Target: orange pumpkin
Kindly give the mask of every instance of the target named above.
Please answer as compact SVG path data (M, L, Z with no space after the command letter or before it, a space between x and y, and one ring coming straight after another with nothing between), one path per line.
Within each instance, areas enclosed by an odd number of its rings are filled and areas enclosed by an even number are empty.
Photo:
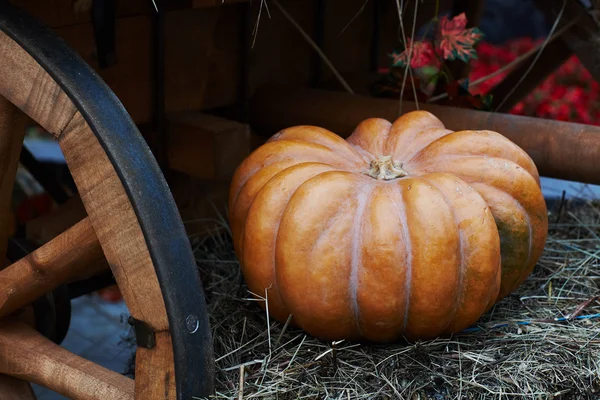
M229 215L235 250L250 290L257 295L267 298L270 315L283 322L292 314L294 324L314 336L331 340L340 338L391 341L403 336L410 340L430 338L459 331L471 325L499 299L507 295L527 278L542 252L547 234L547 214L536 165L522 149L498 133L490 131L452 131L445 128L439 119L424 110L404 114L393 123L377 118L363 121L347 140L327 130L312 126L298 126L281 131L252 153L237 169L230 188Z

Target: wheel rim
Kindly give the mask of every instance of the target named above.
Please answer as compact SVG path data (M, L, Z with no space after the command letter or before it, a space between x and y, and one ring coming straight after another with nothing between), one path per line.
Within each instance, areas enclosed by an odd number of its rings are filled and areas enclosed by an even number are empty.
M98 182L90 182L89 174L91 162L107 162L114 170L114 187L125 194L138 224L160 288L160 293L166 312L165 322L149 314L138 320L150 319L158 342L165 342L155 348L138 350L138 373L158 374L144 369L140 362L152 362L157 355L172 346L176 394L177 399L207 396L213 392L214 372L212 345L204 296L191 249L176 206L155 160L132 120L114 94L87 64L51 31L7 2L0 3L0 54L22 52L21 57L35 71L16 71L10 60L0 70L13 77L21 91L15 89L8 84L0 84L0 93L46 129L57 136L80 191L94 227L107 258L119 262L127 255L114 250L114 241L104 236L104 222L94 204L93 192ZM120 285L127 284L127 275L113 263L113 270ZM32 101L44 106L50 98L52 107L33 113ZM94 149L95 158L82 153ZM33 76L39 86L34 86L30 81ZM141 316L144 304L138 301ZM134 299L125 297L129 306ZM28 57L37 65L30 64ZM84 139L88 142L81 148Z

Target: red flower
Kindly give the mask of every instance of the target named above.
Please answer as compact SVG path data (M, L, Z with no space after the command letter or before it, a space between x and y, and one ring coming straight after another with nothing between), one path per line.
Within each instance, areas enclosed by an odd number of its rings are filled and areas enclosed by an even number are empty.
M433 48L430 42L424 41L418 41L414 42L409 38L407 38L406 48L403 52L399 54L395 52L390 55L393 60L393 67L406 67L410 55L410 68L417 68L425 66L431 63L434 58Z
M440 19L438 33L438 47L441 51L444 59L451 60L459 59L466 63L468 60L477 58L477 53L473 46L484 37L483 33L477 28L466 29L467 20L464 12L450 20L445 16Z

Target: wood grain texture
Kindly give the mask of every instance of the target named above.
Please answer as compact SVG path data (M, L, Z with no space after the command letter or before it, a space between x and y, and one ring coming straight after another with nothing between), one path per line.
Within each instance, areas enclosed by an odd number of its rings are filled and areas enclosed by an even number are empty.
M11 215L10 209L15 179L26 126L28 121L27 116L5 98L0 96L0 260L5 256Z
M90 221L86 218L35 251L1 271L0 272L0 316L5 316L22 307L29 304L42 295L52 290L61 284L86 277L98 271L91 271L103 257L102 250Z
M68 45L80 55L83 60L95 70L111 89L123 104L131 118L138 124L146 123L152 121L153 94L152 71L152 40L152 15L140 15L124 18L118 18L115 22L116 37L115 48L117 63L109 68L101 69L98 63L96 54L97 50L92 23L60 27L56 32ZM148 6L153 7L150 1Z
M208 109L232 104L237 100L240 81L241 56L243 52L240 43L240 36L242 32L241 19L243 15L244 4L232 5L233 6L188 10L176 10L165 15L165 109L170 113L201 109ZM194 50L190 52L190 44Z
M170 168L204 180L229 182L236 168L251 151L251 138L249 126L245 124L199 112L193 111L170 116L167 123L168 164Z
M134 380L109 370L73 354L45 338L33 329L19 322L3 321L0 327L0 373L6 374L44 386L71 399L86 400L134 400Z
M106 154L95 136L81 115L78 111L59 139L59 142L91 222L133 318L147 322L157 331L167 330L169 325L162 294L149 252L135 213L119 178Z
M362 0L335 0L324 2L323 50L335 67L349 84L354 91L358 90L349 80L350 75L363 76L369 72L373 31L380 27L373 27L374 7L372 3ZM331 80L336 86L337 91L344 89L335 78L330 69L321 62L320 71L321 71L320 82Z
M50 133L58 136L76 112L75 106L54 80L37 63L33 58L14 41L4 33L0 32L0 82L0 94L28 115Z
M36 397L30 384L26 381L6 375L0 375L0 400L36 400Z
M136 371L136 399L175 399L174 357L169 335L169 326L163 297L144 237L133 209L119 178L102 147L81 115L77 113L59 140L62 149L89 217L132 317L147 322L156 332L156 346L152 349L138 349L138 363L139 367Z
M169 332L160 332L156 334L156 348L150 349L139 347L136 353L136 398L141 399L161 400L174 399L176 395L174 363L172 349L172 344ZM201 379L201 377L190 377L190 379Z

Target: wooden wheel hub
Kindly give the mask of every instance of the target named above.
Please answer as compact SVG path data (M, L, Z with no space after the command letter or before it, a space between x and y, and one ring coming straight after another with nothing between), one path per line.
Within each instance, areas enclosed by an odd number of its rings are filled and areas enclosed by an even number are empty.
M29 382L37 383L73 399L186 399L207 397L213 393L214 369L211 338L203 292L190 245L174 202L155 160L136 127L117 98L89 66L49 30L7 2L0 2L0 186L0 225L6 222L26 121L30 118L54 135L62 150L85 210L85 218L65 226L65 230L26 256L14 257L11 264L0 271L0 399L34 399ZM135 380L104 368L71 353L57 345L64 333L64 319L68 316L58 300L61 285L77 282L104 272L107 268L111 270L128 306L138 337ZM31 309L32 303L38 306L38 328L45 336L14 316L21 310ZM0 235L0 253L6 253L7 238ZM40 309L40 298L47 299L49 294L56 295L47 302L45 311ZM53 308L54 320L47 315Z

